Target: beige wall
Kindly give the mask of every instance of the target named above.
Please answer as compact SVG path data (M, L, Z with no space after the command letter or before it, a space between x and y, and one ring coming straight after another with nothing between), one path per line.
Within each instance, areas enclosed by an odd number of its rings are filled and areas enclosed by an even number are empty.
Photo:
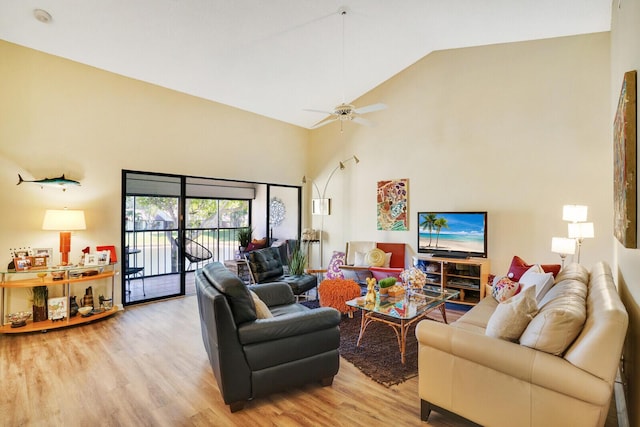
M640 294L640 249L625 249L616 239L613 239L616 256L615 265L617 269L618 283L621 295L630 316L630 325L624 352L625 361L624 365L625 371L624 376L628 386L627 402L630 414L630 425L640 425ZM612 13L611 46L611 102L610 121L613 122L623 76L626 71L640 70L640 3L631 1L613 2Z
M404 242L416 248L416 212L424 210L486 210L489 214L489 254L494 274L504 274L514 253L531 262L559 263L559 256L550 251L551 237L567 235L567 224L562 221L562 205L569 203L589 205L589 220L594 222L596 237L585 241L580 261L588 266L601 259L612 262L612 163L610 111L609 33L435 52L357 100L357 107L380 101L388 104L389 110L369 114L378 125L371 129L347 122L341 135L338 124L330 124L312 132L309 178L314 176L322 189L333 165L355 153L362 161L356 166L350 162L344 171L338 172L328 186L327 196L333 199L333 214L323 219L326 232L325 260L332 250L344 248L346 240L370 240ZM408 177L410 189L408 232L376 231L375 189L377 180ZM313 217L314 227L319 228L320 217Z
M0 261L5 267L9 260L8 248L19 246L52 247L57 252L58 241L57 232L41 232L42 219L46 208L80 208L86 210L87 230L74 233L72 244L72 261L76 261L82 247L106 244L120 245L121 169L127 169L298 185L305 168L308 130L172 91L0 41L0 191L4 200L0 205L0 249ZM18 172L26 179L38 179L66 174L70 178L81 181L82 186L65 191L44 189L32 184L16 185ZM118 290L115 302L120 300Z

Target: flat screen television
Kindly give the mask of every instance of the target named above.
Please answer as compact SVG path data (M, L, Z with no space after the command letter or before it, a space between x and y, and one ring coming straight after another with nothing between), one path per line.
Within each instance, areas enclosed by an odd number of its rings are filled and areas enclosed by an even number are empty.
M418 212L418 253L432 254L438 256L456 258L481 257L487 257L487 212Z

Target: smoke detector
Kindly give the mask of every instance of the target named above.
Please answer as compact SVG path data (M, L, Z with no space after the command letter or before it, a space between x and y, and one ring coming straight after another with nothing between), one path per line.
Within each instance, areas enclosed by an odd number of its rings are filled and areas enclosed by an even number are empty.
M35 18L39 21L43 23L47 23L51 22L52 18L52 17L47 11L40 9L34 9L33 14Z

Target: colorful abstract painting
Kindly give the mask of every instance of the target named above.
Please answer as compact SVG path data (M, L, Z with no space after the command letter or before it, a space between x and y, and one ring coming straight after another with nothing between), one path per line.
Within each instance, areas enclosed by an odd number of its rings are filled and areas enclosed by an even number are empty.
M381 230L404 231L408 230L408 179L379 181L377 184L377 229Z
M614 123L613 137L614 141L614 236L627 248L637 248L636 203L636 120L636 71L630 71L625 73Z

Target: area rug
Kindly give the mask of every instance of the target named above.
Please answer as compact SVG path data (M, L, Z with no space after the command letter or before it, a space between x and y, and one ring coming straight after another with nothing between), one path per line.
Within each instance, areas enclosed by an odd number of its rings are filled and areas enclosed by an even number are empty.
M407 340L405 357L406 361L404 366L401 362L400 351L396 335L391 327L379 322L373 322L369 324L362 339L360 346L356 346L360 329L361 317L361 311L359 310L354 313L353 319L343 314L340 326L340 355L373 380L387 387L401 383L417 375L417 341L415 337L415 324L411 326L407 334ZM464 314L471 307L458 305L454 307L447 306L447 321L452 322ZM431 321L443 321L440 310L435 310L426 315ZM311 308L319 307L316 301L302 303Z

